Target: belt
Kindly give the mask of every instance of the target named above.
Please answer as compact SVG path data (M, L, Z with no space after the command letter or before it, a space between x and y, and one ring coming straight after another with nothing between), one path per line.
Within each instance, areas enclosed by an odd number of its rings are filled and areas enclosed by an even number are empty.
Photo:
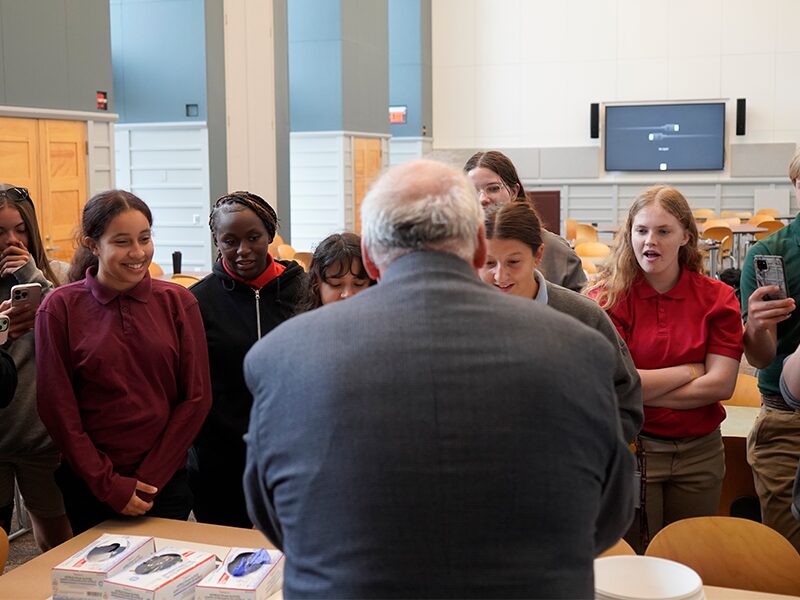
M772 395L762 394L761 396L762 404L767 407L777 410L789 412L794 412L794 409L787 404L781 395Z

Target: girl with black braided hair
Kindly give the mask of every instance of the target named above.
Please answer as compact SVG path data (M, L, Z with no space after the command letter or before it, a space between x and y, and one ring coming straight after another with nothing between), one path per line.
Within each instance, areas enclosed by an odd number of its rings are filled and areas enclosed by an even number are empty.
M242 482L246 453L243 437L248 428L252 398L245 384L243 373L244 356L255 342L296 312L296 305L305 284L305 272L296 262L275 260L267 250L275 235L278 222L276 213L264 199L250 192L238 191L219 197L209 216L209 225L219 254L212 273L190 288L200 305L208 345L213 393L212 409L190 453L189 467L190 483L195 497L194 512L198 521L232 526L251 527L242 488Z

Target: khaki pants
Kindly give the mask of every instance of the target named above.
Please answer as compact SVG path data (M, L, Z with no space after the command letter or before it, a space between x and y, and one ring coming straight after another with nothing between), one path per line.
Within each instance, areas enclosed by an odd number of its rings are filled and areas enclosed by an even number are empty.
M784 411L763 406L747 439L747 459L753 470L755 488L759 497L762 515L762 522L782 534L800 551L800 524L791 513L793 486L800 456L800 414L793 411Z
M686 438L674 440L664 440L641 437L646 457L646 502L647 520L650 539L666 525L685 518L717 515L725 469L724 449L720 429L708 435L700 438ZM639 553L644 551L640 540L639 519L635 518L631 529L625 538Z

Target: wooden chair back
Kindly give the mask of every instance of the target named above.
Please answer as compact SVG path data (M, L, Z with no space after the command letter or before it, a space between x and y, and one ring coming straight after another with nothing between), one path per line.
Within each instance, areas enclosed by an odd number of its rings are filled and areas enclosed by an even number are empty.
M148 271L151 277L155 279L163 276L164 272L162 268L155 262L151 262L148 268Z
M576 245L575 252L579 257L600 258L606 258L611 252L610 247L604 243L600 242L584 242Z
M7 561L9 550L9 543L8 536L4 529L0 528L0 576L3 572Z
M780 215L780 211L776 209L772 208L760 208L756 213L756 215L763 215L776 216Z
M280 244L277 249L278 258L285 260L292 260L296 252L292 246L287 244Z
M302 266L305 271L307 272L310 266L311 262L313 256L311 252L296 252L293 257L293 260Z
M608 549L604 552L597 556L597 558L601 558L611 556L634 555L637 553L634 550L624 539L620 539L615 545Z
M716 227L730 227L731 223L726 219L715 218L705 221L699 229L702 231L704 231L709 228Z
M581 223L577 223L576 226L575 244L577 245L586 242L594 242L598 241L598 233L595 227L590 224Z
M751 212L743 211L721 211L720 217L724 218L735 217L742 219L748 219L753 216Z
M182 273L183 274L172 274L169 281L170 281L188 288L189 287L200 280L200 278L196 276Z
M698 573L705 585L748 590L766 593L800 595L800 555L784 537L769 527L751 520L731 517L714 516L685 519L669 525L656 534L647 549L646 555L668 559L687 565Z
M597 267L592 259L587 257L581 257L582 268L587 275L597 275L598 271Z
M755 240L760 240L765 238L780 230L785 226L783 222L775 220L762 222L757 226L767 228L768 231L754 234Z
M571 219L565 219L565 239L571 242L575 240L577 233L577 229L578 221Z
M727 400L723 401L723 405L734 406L754 407L758 408L761 404L761 394L758 388L758 382L757 378L751 375L740 373L737 377L736 387L732 396Z
M773 216L768 214L757 214L748 220L748 224L755 225L759 225L764 222L771 221L775 220Z
M701 208L702 209L693 209L692 212L696 220L697 219L707 219L716 217L716 213L714 210Z

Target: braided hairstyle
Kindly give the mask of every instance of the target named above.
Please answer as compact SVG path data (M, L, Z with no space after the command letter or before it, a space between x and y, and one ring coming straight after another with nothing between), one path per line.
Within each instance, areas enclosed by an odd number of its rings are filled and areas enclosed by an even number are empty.
M268 244L272 242L276 234L278 226L278 217L271 205L259 196L247 191L235 191L217 198L209 217L209 226L212 234L216 234L218 215L229 212L236 212L246 208L252 210L264 224L269 238ZM221 259L221 253L218 249L217 259Z

